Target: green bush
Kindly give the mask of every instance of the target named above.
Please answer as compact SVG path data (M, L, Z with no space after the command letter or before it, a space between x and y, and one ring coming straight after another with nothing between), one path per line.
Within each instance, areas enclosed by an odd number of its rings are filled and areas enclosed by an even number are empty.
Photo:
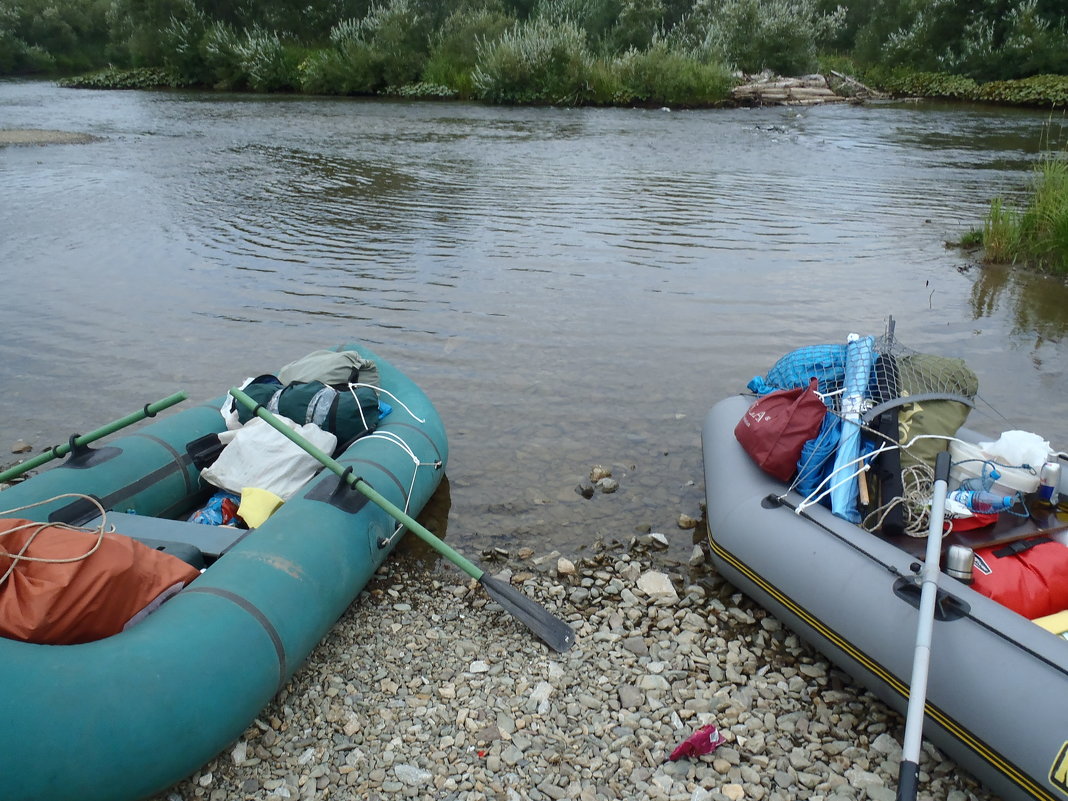
M316 94L351 95L372 94L381 87L381 69L376 55L371 46L364 42L355 39L341 47L318 51L311 54L299 67L301 87L305 92Z
M1034 195L1020 216L1020 239L1031 259L1042 267L1061 274L1068 274L1068 161L1063 153L1058 157L1047 157L1036 170Z
M901 96L914 96L932 98L943 98L963 100L968 99L975 99L979 86L973 79L957 75L938 73L912 72L904 70L897 70L890 72L876 70L871 73L880 88L894 95Z
M211 24L207 15L194 8L188 15L181 17L172 17L161 33L160 40L163 53L163 63L177 73L182 79L195 84L209 84L214 83L202 46L207 30Z
M614 23L604 36L606 50L615 53L624 53L632 49L640 51L650 48L663 24L666 13L666 8L661 0L622 0Z
M618 96L621 102L662 105L680 107L712 106L724 103L728 99L734 81L726 65L706 62L694 54L674 49L662 39L643 52L631 51L616 60L613 66L621 84Z
M573 22L554 24L540 17L525 24L518 24L495 41L479 43L478 61L472 77L477 96L488 102L507 104L555 104L572 105L582 103L589 95L588 79L592 60L587 48L584 35Z
M996 81L981 85L976 92L976 99L987 101L1046 107L1068 107L1068 75L1037 75L1025 79L1006 81Z
M242 62L240 37L228 23L214 22L207 27L200 42L200 52L203 59L206 82L219 89L230 90L239 90L248 87L248 74Z
M237 53L249 87L258 92L273 92L296 89L300 83L295 52L286 46L276 33L269 33L258 30L247 31L244 40L238 43Z
M121 69L112 68L88 74L56 81L61 86L75 88L114 89L152 89L188 86L190 84L173 70L168 68L143 68Z
M1002 198L995 198L992 202L982 229L982 241L984 249L984 259L991 263L1008 263L1015 260L1019 247L1019 236L1020 232L1019 217L1012 209L1007 206Z
M391 0L388 4L373 6L361 23L361 40L370 45L379 73L375 88L387 85L401 85L418 80L428 57L430 30L429 17L418 10L413 2L406 0Z
M457 96L457 91L447 86L425 82L421 82L397 87L386 87L381 94L402 98L422 100L435 100L452 99Z
M496 41L516 23L515 19L501 12L488 9L469 10L465 9L454 13L448 17L440 29L432 36L429 56L423 71L423 81L448 87L465 99L474 96L473 72L477 64L479 42L488 44Z
M1056 4L1037 0L1006 0L969 3L958 0L885 0L876 5L868 26L858 36L858 52L864 57L891 67L907 67L922 71L960 74L977 80L1012 79L1043 73L1068 71L1068 31L1065 27L1063 12Z
M398 87L414 83L419 79L427 57L429 30L429 18L417 10L409 0L392 0L388 4L371 8L364 18L345 20L335 25L330 34L330 47L310 54L299 66L300 84L304 91L323 94L373 94L389 86Z
M832 37L844 18L844 10L840 8L833 14L823 14L818 11L814 0L716 0L686 25L688 36L706 52L711 61L728 63L747 73L756 73L766 69L785 75L797 75L810 72L817 66L816 53L821 42Z

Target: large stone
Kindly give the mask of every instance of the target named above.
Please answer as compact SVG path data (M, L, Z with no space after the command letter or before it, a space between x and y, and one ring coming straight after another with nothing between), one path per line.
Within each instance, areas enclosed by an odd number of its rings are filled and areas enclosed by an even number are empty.
M649 570L642 574L637 581L638 588L653 600L665 600L678 601L678 595L669 577L660 571Z
M427 771L408 764L400 764L394 766L393 770L398 780L409 786L416 787L427 784L433 780L433 774Z

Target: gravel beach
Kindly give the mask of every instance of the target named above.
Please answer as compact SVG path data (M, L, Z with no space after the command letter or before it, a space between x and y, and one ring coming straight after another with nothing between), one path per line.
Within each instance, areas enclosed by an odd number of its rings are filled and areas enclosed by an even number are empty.
M706 562L695 566L673 561L647 537L626 545L598 543L582 560L524 550L483 554L483 563L572 624L578 643L564 655L551 651L454 568L402 553L385 565L285 688L235 743L197 773L157 797L158 801L253 799L453 799L465 801L656 799L673 801L826 799L893 800L904 721L713 572ZM994 797L926 742L921 767L921 800L985 801ZM709 755L667 762L673 748L706 723L717 725L727 741Z

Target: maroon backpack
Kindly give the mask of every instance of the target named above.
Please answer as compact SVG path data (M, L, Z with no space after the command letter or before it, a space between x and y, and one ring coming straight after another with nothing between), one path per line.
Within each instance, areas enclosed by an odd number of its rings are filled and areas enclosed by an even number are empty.
M807 388L775 391L760 398L752 404L735 428L735 436L761 469L783 482L788 482L794 474L804 444L817 435L828 409L816 390L817 381L814 377Z

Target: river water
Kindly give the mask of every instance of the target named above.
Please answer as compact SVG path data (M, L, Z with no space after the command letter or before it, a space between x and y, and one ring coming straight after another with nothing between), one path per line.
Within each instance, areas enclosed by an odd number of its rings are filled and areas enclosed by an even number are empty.
M944 245L979 224L992 195L1022 196L1049 116L1022 110L910 104L707 111L497 108L478 105L163 92L69 91L44 82L0 82L0 128L41 128L94 134L91 144L0 148L0 465L18 438L40 448L102 424L180 388L198 400L322 346L361 340L413 376L436 402L450 435L449 481L436 507L451 541L474 548L525 545L576 552L599 538L625 540L646 530L663 531L683 554L695 535L675 526L679 513L701 517L700 429L705 409L797 346L840 341L851 331L880 334L893 314L899 340L913 348L964 358L980 377L981 404L969 424L991 433L1021 427L1068 448L1068 289L1063 281L976 267L968 255ZM621 489L585 500L575 490L596 463L611 467ZM1055 121L1053 146L1065 138Z

